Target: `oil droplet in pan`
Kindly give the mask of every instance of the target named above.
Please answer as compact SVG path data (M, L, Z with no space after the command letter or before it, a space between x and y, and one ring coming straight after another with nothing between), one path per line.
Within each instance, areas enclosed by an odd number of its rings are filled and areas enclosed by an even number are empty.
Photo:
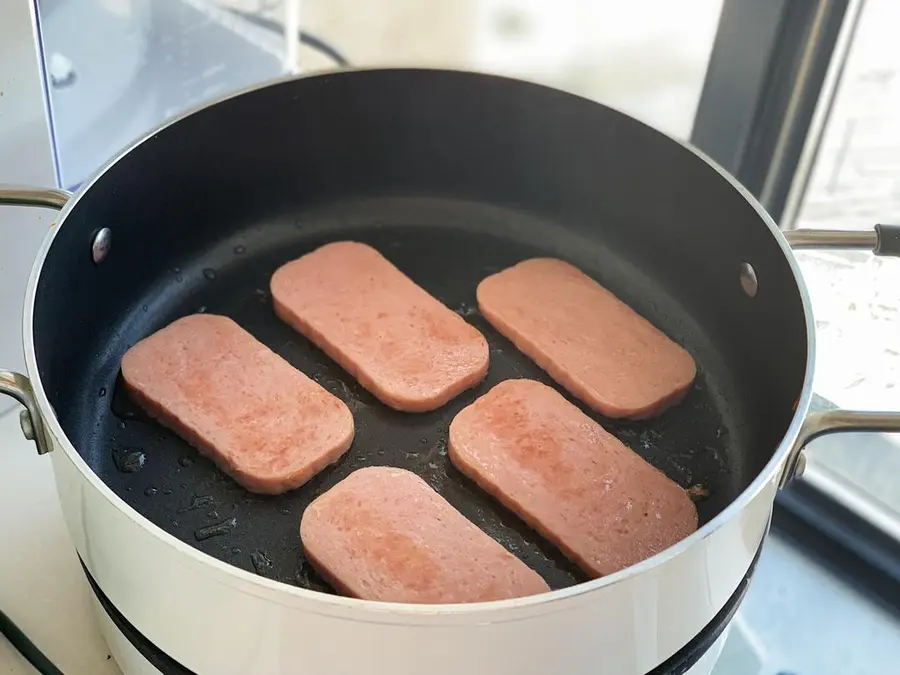
M216 277L216 272L214 269L208 268L203 270L203 274L206 279L209 280L214 280Z

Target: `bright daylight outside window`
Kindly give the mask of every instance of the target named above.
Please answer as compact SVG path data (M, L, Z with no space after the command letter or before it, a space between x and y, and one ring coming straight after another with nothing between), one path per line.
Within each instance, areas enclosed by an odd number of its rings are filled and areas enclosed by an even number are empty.
M812 173L794 225L799 228L846 229L869 229L876 223L900 223L900 120L896 112L900 103L900 54L892 31L900 19L900 4L892 0L870 0L864 7ZM844 409L900 410L900 261L860 252L832 251L797 252L812 300L817 326L818 352L815 392ZM900 435L869 436L850 433L815 442L807 453L812 469L860 489L900 523Z

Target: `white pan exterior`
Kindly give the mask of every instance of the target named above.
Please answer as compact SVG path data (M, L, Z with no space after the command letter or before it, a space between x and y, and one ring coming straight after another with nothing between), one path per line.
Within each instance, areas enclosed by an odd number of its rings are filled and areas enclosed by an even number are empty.
M119 667L128 675L159 675L159 671L145 658L138 651L120 632L99 603L95 600L94 607L97 614L100 630L110 649L112 655ZM729 624L704 655L691 667L683 675L711 675L723 650L733 624ZM603 672L599 668L594 672ZM299 670L294 672L303 672Z
M479 673L498 675L588 674L643 675L679 650L705 627L737 589L764 537L776 488L774 476L756 496L712 533L659 560L654 559L605 580L527 600L443 608L382 605L324 595L273 582L225 564L179 542L136 513L104 486L75 452L58 441L51 455L62 508L73 543L91 574L114 606L156 646L190 670L206 675L282 675L298 673L341 675L372 673L399 675L453 675Z

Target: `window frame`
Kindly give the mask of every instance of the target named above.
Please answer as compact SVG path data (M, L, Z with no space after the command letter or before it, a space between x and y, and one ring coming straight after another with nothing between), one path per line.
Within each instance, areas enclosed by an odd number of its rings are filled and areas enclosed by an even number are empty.
M753 0L723 0L722 11L689 142L717 161L755 195L777 223L790 230L810 173L865 0Z

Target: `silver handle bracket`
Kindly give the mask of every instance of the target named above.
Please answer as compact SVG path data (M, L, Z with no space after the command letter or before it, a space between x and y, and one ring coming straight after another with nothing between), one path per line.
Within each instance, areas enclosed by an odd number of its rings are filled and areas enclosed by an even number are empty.
M34 397L33 389L29 380L26 376L16 372L0 370L0 393L11 396L23 405L25 409L20 412L20 425L24 436L35 443L39 454L47 454L52 450L53 445ZM43 207L59 210L65 206L72 196L70 192L62 189L0 184L0 205Z
M900 413L896 412L830 410L808 414L787 456L779 482L779 488L785 488L792 479L802 474L806 463L803 450L806 445L819 436L841 432L900 432ZM879 224L871 230L858 231L816 230L807 229L791 230L783 232L787 241L793 249L858 249L869 250L878 256L900 256L900 226Z
M50 188L40 188L36 187L0 184L0 205L44 207L59 210L63 208L72 196L70 192L62 189Z
M25 407L20 413L20 424L24 436L35 443L38 453L42 455L50 452L53 446L39 410L30 381L26 376L16 372L0 370L0 393L6 394L15 399Z
M860 231L819 230L807 229L789 230L782 232L791 248L796 250L809 249L847 249L868 250L880 256L900 256L900 226L896 225L877 224L873 229Z
M779 487L783 488L794 478L802 474L805 463L803 448L812 441L823 435L842 432L900 432L900 414L892 412L860 411L838 410L811 413L807 416L789 453L781 477Z

